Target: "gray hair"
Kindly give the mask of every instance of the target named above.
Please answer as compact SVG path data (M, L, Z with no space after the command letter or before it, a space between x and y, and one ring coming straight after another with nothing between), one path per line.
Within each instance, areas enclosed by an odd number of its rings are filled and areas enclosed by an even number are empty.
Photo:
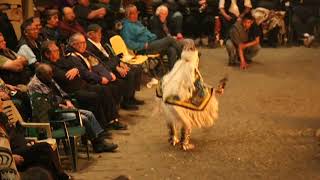
M50 50L49 46L53 45L51 44L56 44L55 41L49 40L44 41L41 45L41 48L42 56L45 56L45 54L50 52Z
M191 39L184 39L183 42L183 50L186 51L195 51L197 49L195 44L193 40Z
M83 37L84 37L84 35L80 33L75 33L69 38L68 45L73 46L78 39L78 38Z
M158 6L155 12L155 15L159 16L160 12L163 11L167 11L168 13L168 7L165 5L161 5L159 6Z
M125 9L125 16L128 17L131 9L133 8L137 8L134 4L130 4L126 6Z

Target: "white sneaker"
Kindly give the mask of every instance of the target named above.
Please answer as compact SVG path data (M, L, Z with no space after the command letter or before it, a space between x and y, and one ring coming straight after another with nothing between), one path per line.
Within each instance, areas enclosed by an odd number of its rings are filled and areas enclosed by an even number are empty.
M152 78L150 82L148 82L146 86L148 87L146 88L152 88L153 85L157 85L158 84L158 80L154 78Z
M303 42L304 40L304 46L309 47L310 47L313 42L315 38L313 35L311 35L309 36L305 38L304 38Z

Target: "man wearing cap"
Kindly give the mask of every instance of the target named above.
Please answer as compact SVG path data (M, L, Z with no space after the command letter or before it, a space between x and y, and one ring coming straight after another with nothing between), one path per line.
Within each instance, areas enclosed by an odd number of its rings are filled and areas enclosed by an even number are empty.
M85 36L79 33L76 33L70 37L69 41L69 45L67 51L67 59L73 62L74 66L79 69L81 77L88 82L94 84L100 84L111 88L115 100L117 104L120 104L123 109L130 110L138 110L138 106L131 104L126 100L128 100L127 96L129 95L128 90L129 90L127 84L121 79L117 79L114 73L109 69L103 66L100 59L95 55L88 51L87 52L87 47L86 40Z
M130 67L126 64L120 61L120 58L109 53L113 49L108 49L101 45L102 33L102 27L97 24L92 24L88 26L87 35L87 50L96 56L97 56L103 66L111 70L115 74L118 79L122 79L126 82L128 90L128 95L124 98L128 98L124 101L128 101L130 104L139 105L144 104L144 101L138 100L134 97L135 91L140 89L141 73L141 67Z
M45 63L49 64L53 70L53 77L56 81L66 93L72 94L72 96L76 98L80 107L92 111L102 127L107 128L112 127L112 129L123 130L127 129L126 125L122 124L119 122L112 122L119 117L116 103L113 99L112 91L109 87L98 85L94 85L86 82L80 75L79 69L74 66L73 62L63 58L60 55L58 47L54 41L45 41L42 45L42 51Z

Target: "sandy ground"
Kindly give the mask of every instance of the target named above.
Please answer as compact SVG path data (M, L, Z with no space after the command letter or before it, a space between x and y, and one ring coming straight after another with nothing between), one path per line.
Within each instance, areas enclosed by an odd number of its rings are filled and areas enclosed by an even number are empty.
M76 179L82 180L95 180L112 179L122 174L130 177L134 180L196 180L231 179L320 179L320 161L318 141L314 134L320 126L320 53L319 49L296 48L262 49L255 61L248 70L243 71L239 69L226 66L227 58L225 49L200 49L202 53L200 67L205 80L208 84L215 85L225 75L230 76L224 96L219 97L220 105L220 116L215 126L209 129L197 129L193 131L192 140L197 148L190 152L183 152L177 147L171 147L167 142L167 131L163 114L154 113L158 106L155 100L155 89L143 88L138 97L146 101L146 105L142 106L138 112L127 112L121 111L121 116L130 126L128 131L115 131L112 141L119 144L119 151L115 153L92 154L90 162L82 160L79 171L73 174Z

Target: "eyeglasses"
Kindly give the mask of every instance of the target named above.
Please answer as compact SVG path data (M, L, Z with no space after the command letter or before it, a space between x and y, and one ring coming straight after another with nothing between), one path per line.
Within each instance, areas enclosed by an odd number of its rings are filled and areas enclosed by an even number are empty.
M132 11L128 14L131 15L141 14L140 13L140 11Z
M53 52L57 52L61 51L57 48L58 49L52 49L49 51Z
M82 41L78 42L75 42L75 44L82 45L86 44L86 41Z
M25 30L29 31L33 31L34 32L38 30L38 28L28 28Z

